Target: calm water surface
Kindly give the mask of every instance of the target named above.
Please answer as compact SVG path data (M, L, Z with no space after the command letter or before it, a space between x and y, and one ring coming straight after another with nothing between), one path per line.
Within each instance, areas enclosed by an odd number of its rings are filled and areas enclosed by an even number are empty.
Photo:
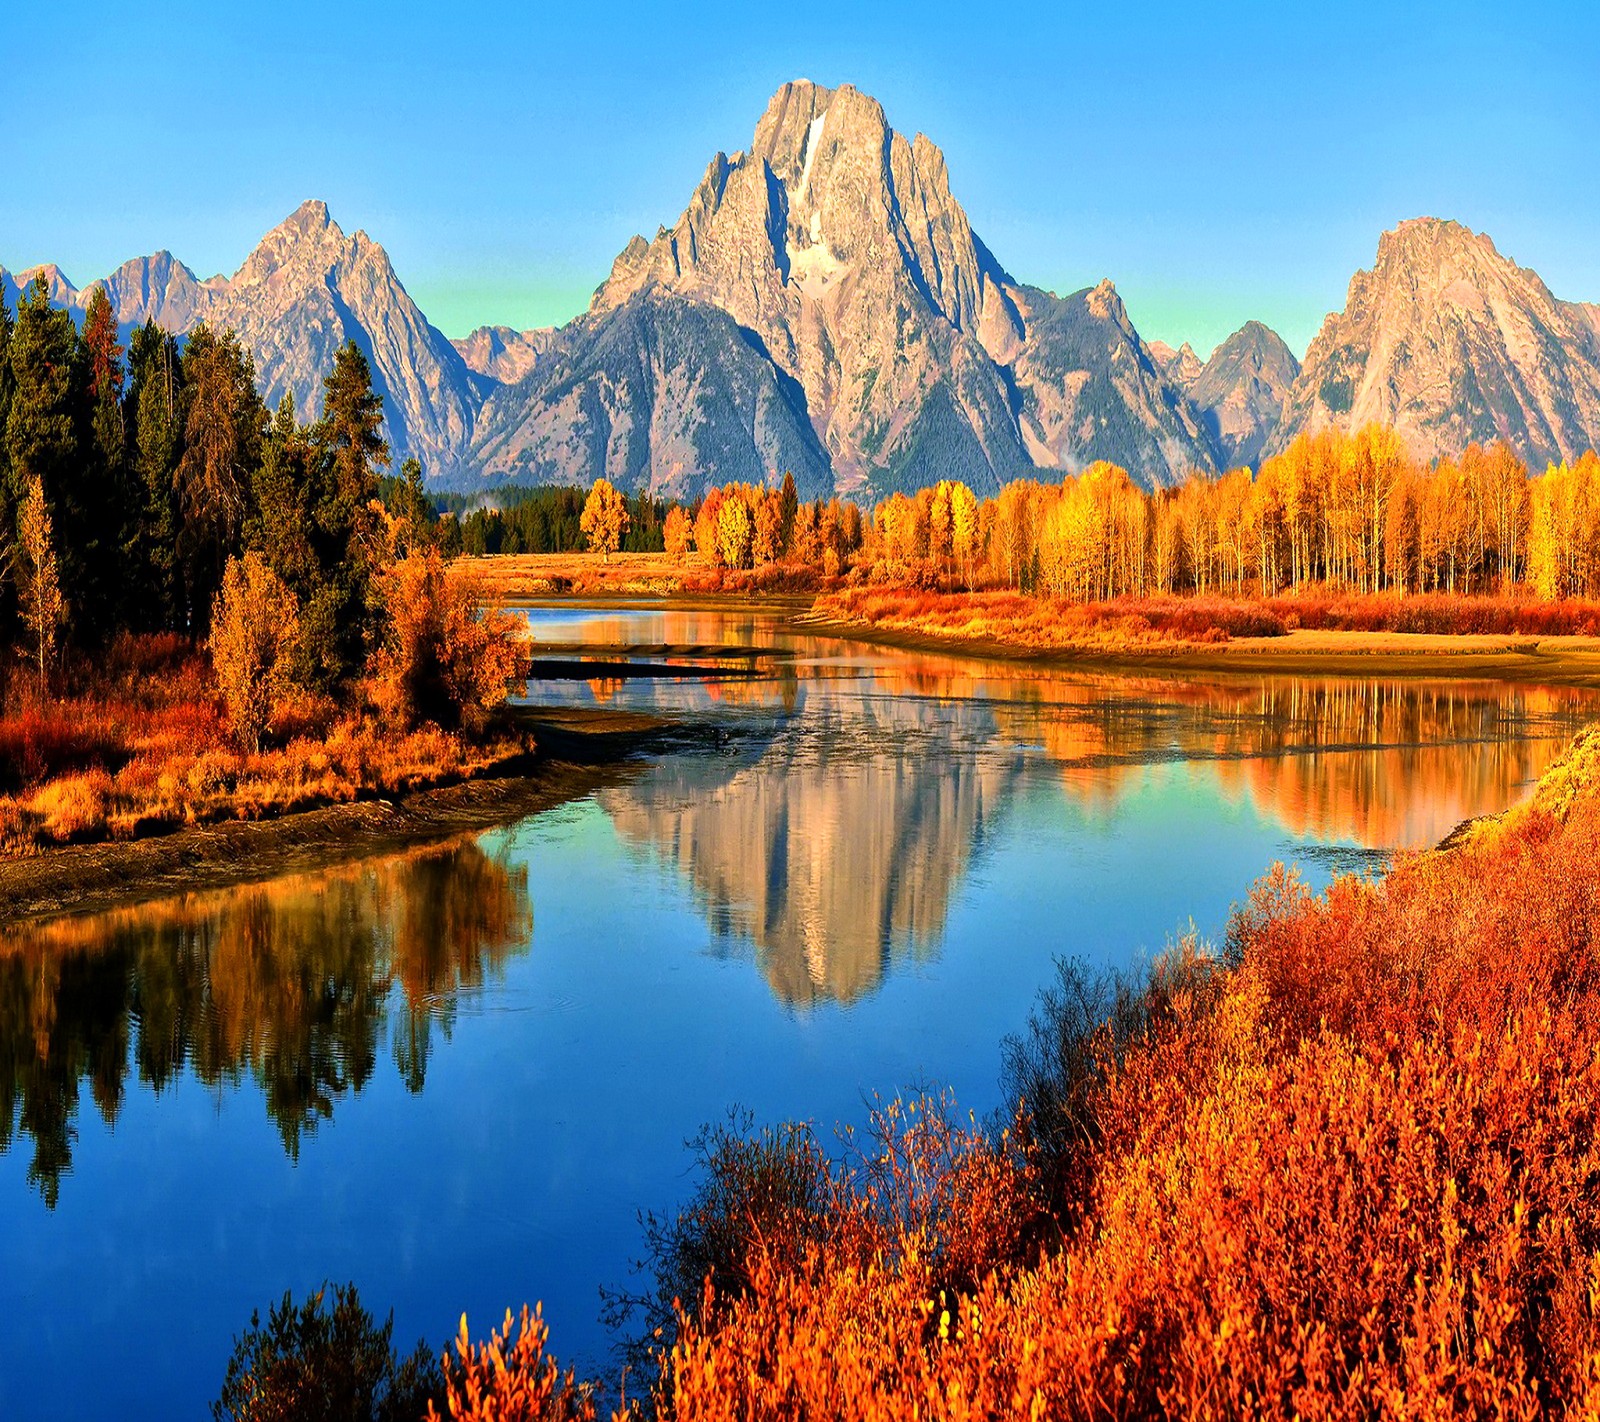
M1048 673L798 636L757 615L527 609L543 643L599 645L726 670L666 680L569 680L542 685L533 700L660 711L683 719L667 750L585 800L449 845L12 932L0 955L0 1417L200 1419L218 1390L232 1339L254 1308L327 1279L355 1281L370 1307L395 1310L397 1338L444 1341L464 1308L479 1332L521 1301L542 1299L561 1356L604 1364L597 1285L627 1281L639 1207L673 1205L690 1189L683 1139L737 1103L765 1119L860 1120L864 1094L937 1079L980 1114L996 1106L1000 1039L1020 1027L1057 954L1131 967L1189 924L1217 938L1233 904L1275 859L1295 863L1311 882L1435 841L1462 819L1511 804L1600 703L1600 693L1572 688L1238 676L1183 680Z

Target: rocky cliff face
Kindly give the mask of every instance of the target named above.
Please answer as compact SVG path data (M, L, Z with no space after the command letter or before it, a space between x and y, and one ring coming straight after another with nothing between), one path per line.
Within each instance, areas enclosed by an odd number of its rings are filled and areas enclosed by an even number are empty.
M1469 442L1506 439L1534 469L1600 444L1600 350L1594 308L1558 301L1538 276L1499 254L1490 239L1453 222L1421 217L1382 235L1374 268L1352 277L1344 310L1329 316L1308 352L1271 446L1281 449L1298 433L1333 426L1349 429L1373 420L1396 424L1416 455L1427 458L1458 453Z
M149 319L181 335L201 320L237 329L253 352L268 402L290 394L301 417L313 415L336 348L351 337L368 353L397 459L419 456L428 475L470 487L485 479L587 484L603 474L626 487L690 497L727 480L766 480L789 468L808 497L836 491L869 495L959 477L984 494L1016 476L1058 477L1105 458L1150 486L1177 482L1189 472L1256 463L1304 430L1392 421L1421 457L1456 453L1472 440L1508 439L1535 468L1600 444L1600 306L1558 301L1540 279L1458 224L1419 218L1383 235L1374 268L1353 277L1345 309L1328 318L1301 368L1276 334L1251 321L1202 364L1192 349L1144 343L1110 281L1063 297L1013 281L973 231L936 145L892 130L879 103L847 85L833 91L801 80L774 95L746 152L715 156L677 224L628 243L584 315L556 331L484 327L458 343L444 339L409 297L383 249L362 232L346 236L321 202L308 202L265 237L235 275L202 280L168 251L131 261L81 292L53 265L0 277L9 304L35 272L80 322L94 284L105 286L125 329Z
M266 236L209 307L208 321L237 329L255 355L260 381L270 405L288 391L303 419L320 407L321 382L341 344L353 337L373 366L374 385L385 397L385 419L397 459L414 453L433 471L450 469L470 438L481 391L458 351L429 323L406 292L383 249L361 231L347 237L320 202L308 202Z
M1300 371L1300 363L1279 335L1261 323L1252 320L1217 347L1208 361L1184 384L1188 395L1208 425L1228 467L1257 467L1268 443L1280 425L1285 401Z
M568 325L524 380L492 393L482 412L472 461L499 482L587 484L602 475L622 487L687 498L702 493L708 485L735 480L763 483L776 470L790 470L807 499L832 491L833 472L807 417L803 393L772 362L747 330L718 308L647 290L601 316L590 314Z
M944 155L925 135L909 139L889 127L881 104L847 85L834 91L803 81L786 85L772 99L746 152L715 156L677 224L627 245L575 334L590 351L609 322L635 323L640 297L666 296L729 316L804 417L839 491L876 492L959 476L983 492L1036 468L1075 470L1097 458L1117 458L1147 482L1166 482L1217 461L1213 442L1150 357L1109 284L1064 299L1015 284L977 237L951 190ZM548 449L545 387L537 378L487 412L474 456L492 473L509 474L524 457L522 401L536 406L531 437ZM696 407L702 443L764 450L772 440L750 424L751 402L736 411L702 399ZM628 424L640 430L650 413L677 403L672 390L626 387ZM640 472L659 489L680 478L677 459L651 456ZM703 469L704 482L726 476Z

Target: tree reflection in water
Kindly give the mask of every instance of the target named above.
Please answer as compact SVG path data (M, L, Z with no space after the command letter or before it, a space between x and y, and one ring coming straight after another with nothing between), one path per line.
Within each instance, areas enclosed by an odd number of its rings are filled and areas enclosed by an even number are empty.
M473 840L378 860L11 931L0 953L0 1153L26 1137L34 1149L27 1177L52 1207L70 1165L82 1085L109 1125L118 1118L129 1074L157 1093L186 1069L210 1087L258 1083L290 1158L297 1158L302 1137L372 1077L387 1037L396 1068L410 1091L422 1090L435 1032L450 1035L460 995L481 988L512 954L531 944L532 916L525 869L490 856Z

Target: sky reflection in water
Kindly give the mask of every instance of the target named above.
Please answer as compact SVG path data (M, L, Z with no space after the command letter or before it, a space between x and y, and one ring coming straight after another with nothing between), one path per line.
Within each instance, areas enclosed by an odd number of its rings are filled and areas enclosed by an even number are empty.
M601 1355L595 1286L622 1279L638 1241L633 1211L679 1200L687 1187L684 1137L737 1102L764 1118L860 1119L862 1094L936 1077L979 1113L996 1105L1000 1038L1021 1025L1058 952L1126 967L1189 923L1218 936L1231 906L1275 858L1297 862L1310 879L1436 840L1462 819L1511 804L1596 706L1597 692L1525 686L1245 677L1176 680L1058 674L790 636L765 619L717 613L552 611L532 614L542 642L678 648L689 661L756 646L779 655L724 660L757 676L551 684L535 700L692 714L672 750L596 796L474 840L12 933L0 963L0 1417L30 1408L29 1379L51 1379L51 1416L199 1417L218 1387L232 1334L281 1291L352 1278L379 1312L394 1305L399 1338L443 1341L463 1309L485 1326L507 1305L542 1297L562 1355Z

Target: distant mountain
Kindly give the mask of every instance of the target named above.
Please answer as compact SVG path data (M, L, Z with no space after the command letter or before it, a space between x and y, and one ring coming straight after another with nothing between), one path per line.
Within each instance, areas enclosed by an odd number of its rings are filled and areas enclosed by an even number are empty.
M791 470L805 498L832 492L834 477L807 417L803 395L726 312L660 292L645 292L602 316L586 315L564 328L527 378L492 394L484 406L471 462L501 482L586 484L603 475L621 487L686 498L701 494L709 484L735 480L766 481L775 470Z
M1349 429L1374 420L1393 423L1415 454L1427 458L1457 454L1467 443L1505 439L1536 470L1600 444L1600 310L1555 299L1539 276L1502 256L1489 239L1453 222L1421 217L1401 224L1380 238L1375 266L1351 278L1345 309L1327 317L1293 386L1271 448L1282 448L1298 433L1333 426Z
M1167 379L1186 392L1203 368L1203 363L1188 342L1183 343L1176 351L1166 342L1152 341L1147 345L1157 367Z
M1280 426L1285 400L1300 371L1300 363L1280 336L1260 322L1251 321L1217 347L1208 361L1184 384L1189 397L1205 418L1228 467L1256 467L1267 444Z
M81 303L85 305L94 285L103 286L124 330L152 321L165 330L183 333L208 316L225 297L229 282L219 275L202 282L168 251L162 251L152 256L129 260L101 282L94 283L82 294Z
M469 441L482 394L492 384L469 369L459 351L429 323L402 286L383 248L361 231L347 237L320 201L308 201L264 237L233 277L202 280L167 251L129 261L109 276L79 291L52 266L5 277L8 301L40 271L47 275L52 302L70 310L79 321L95 285L104 286L125 332L151 318L166 330L183 335L200 321L236 330L254 355L260 384L269 406L289 392L300 418L310 419L320 407L321 383L342 343L353 338L368 356L376 389L384 395L387 433L397 461L415 454L432 475L452 472Z
M509 326L485 326L474 330L466 339L456 339L451 342L471 370L499 384L514 384L530 373L539 359L550 351L556 335L553 328L542 328L519 332Z
M607 463L650 487L700 489L727 474L692 461L711 448L773 472L794 456L796 416L811 428L803 474L847 493L915 487L954 476L985 492L1034 469L1075 470L1098 458L1115 458L1148 483L1165 483L1218 463L1218 450L1176 387L1160 372L1109 283L1065 298L1014 283L975 234L951 191L944 156L926 136L908 139L889 128L881 104L847 85L833 91L804 81L784 85L762 115L749 151L715 156L677 224L627 244L584 318L558 333L554 350L575 349L489 401L475 441L472 461L497 478L534 468L582 480L598 470L565 462L607 449ZM723 390L689 343L692 335L724 329L704 312L720 312L749 351ZM644 320L675 357L665 362L639 362L630 332ZM579 365L602 401L574 404L568 384ZM756 399L760 364L779 399ZM612 350L624 365L604 364Z

